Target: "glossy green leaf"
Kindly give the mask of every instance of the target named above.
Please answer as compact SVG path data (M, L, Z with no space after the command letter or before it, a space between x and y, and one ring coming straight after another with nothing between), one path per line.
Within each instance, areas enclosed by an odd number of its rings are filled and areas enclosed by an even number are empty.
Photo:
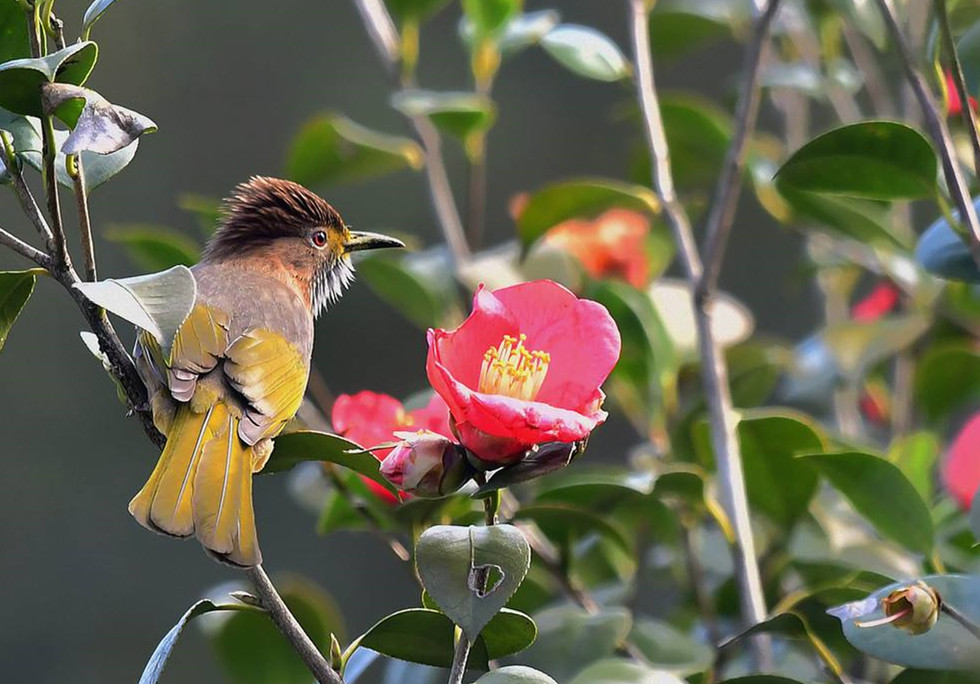
M148 661L140 678L139 684L156 684L179 637L186 625L193 619L204 614L217 611L243 611L254 612L260 610L243 604L216 604L209 600L202 600L193 605L170 630L159 643Z
M649 618L640 618L634 624L629 639L643 655L650 665L680 676L686 676L709 669L714 661L714 650L710 645L680 631L669 623Z
M61 152L67 155L86 151L104 155L112 154L128 146L142 135L157 131L157 126L153 121L139 113L110 103L98 93L89 89L63 83L43 83L42 88L42 99L47 110L51 111L72 130L60 148Z
M980 355L971 344L961 343L953 343L933 347L926 351L917 364L914 387L916 404L930 421L947 417L952 413L980 395Z
M544 235L551 228L566 220L576 218L592 218L612 208L622 208L642 212L656 213L659 209L659 203L655 195L646 187L600 178L583 178L556 183L537 190L529 198L517 222L518 235L525 250Z
M980 651L977 647L977 637L947 615L941 613L934 627L923 634L913 635L888 624L871 627L859 627L858 623L870 622L884 617L880 600L893 591L909 585L910 580L886 586L862 600L843 605L828 611L841 620L845 637L854 647L871 656L898 665L925 670L977 670L980 666ZM942 600L975 624L980 624L980 577L960 575L931 575L920 579L938 592Z
M151 334L161 346L165 357L169 355L177 330L190 313L195 303L197 290L196 282L190 270L183 266L177 266L162 272L128 278L78 283L74 285L90 301Z
M519 14L506 23L502 32L496 38L497 48L504 57L512 56L525 49L539 43L543 37L555 27L560 22L560 14L555 10L550 9L533 12ZM461 21L459 30L461 37L466 44L472 47L475 36L475 29L471 21L464 15Z
M507 666L488 673L476 680L475 684L557 684L554 679L542 672L534 669L523 666Z
M922 233L915 247L915 258L928 272L945 279L975 283L980 283L980 269L964 240L949 224L945 217L939 217ZM973 200L975 210L980 212L980 197ZM953 210L954 220L959 220L959 210Z
M310 677L309 670L265 612L237 612L207 626L205 630L220 662L232 680L240 684L308 684ZM342 642L346 639L343 617L333 597L313 582L297 576L285 576L277 580L277 588L290 611L316 646L324 653L328 652L331 633Z
M413 255L381 255L362 259L357 266L359 279L395 310L420 328L439 327L445 323L444 317L448 309L457 305L451 281L439 279L439 273L423 268L413 267ZM443 273L449 279L449 271Z
M450 619L462 629L469 639L474 640L489 621L507 602L522 582L530 564L530 549L522 533L511 525L498 525L486 527L437 525L428 529L419 537L416 546L416 565L421 582L428 593ZM476 587L479 577L489 571L490 583L486 588Z
M416 90L404 90L393 94L391 101L393 107L405 115L411 117L427 117L437 128L463 141L471 134L488 130L494 123L496 116L496 109L493 103L487 96L472 92L464 92Z
M864 244L891 248L910 249L905 239L898 236L889 229L890 221L887 207L877 202L833 195L825 195L803 191L787 186L777 186L781 197L787 202L792 209L803 217L816 222L823 229L835 235L852 239Z
M934 487L933 483L936 463L941 452L941 446L936 435L925 431L920 431L896 439L889 448L887 455L888 460L896 465L910 481L916 489L923 501L928 502L932 500Z
M916 130L902 123L887 121L866 121L837 128L814 139L795 152L777 172L776 181L778 187L801 191L879 200L914 199L933 197L937 192L937 163L935 153L927 140Z
M678 188L686 189L711 185L717 177L728 149L732 128L730 115L709 101L690 95L668 95L661 99L661 112L668 145L671 152L671 164ZM644 163L642 174L644 182L650 181L649 158Z
M474 27L477 36L481 38L494 35L504 28L508 21L518 13L523 5L523 0L463 0L462 3L464 12Z
M30 49L28 37L28 26L26 13L18 3L6 0L0 4L0 64L13 60L30 57Z
M358 182L408 168L417 170L423 167L423 153L418 144L409 139L381 133L362 126L339 114L323 114L312 119L303 126L291 144L286 163L286 172L289 177L304 185L335 184Z
M532 618L522 612L503 607L481 631L481 639L489 659L495 660L524 650L533 644L537 636L537 628Z
M82 24L82 31L86 38L89 34L93 26L102 16L105 12L116 0L94 0L87 9L83 17Z
M720 40L730 35L734 27L727 21L714 16L700 13L689 3L666 0L656 2L650 15L649 27L652 51L655 60L663 60L677 57ZM738 3L723 3L734 7ZM722 1L714 3L722 6Z
M904 671L891 680L890 684L977 684L977 678L975 674L960 672L940 672L929 670L921 670L909 669Z
M448 4L450 0L384 0L390 12L401 22L410 21L418 22L426 19L435 14Z
M40 150L42 145L39 130L39 121L32 117L27 117L0 109L0 131L6 132L16 154L20 154L26 151ZM8 183L10 178L6 176L5 163L5 155L0 155L0 169L4 169L0 182Z
M540 612L534 616L539 632L537 641L521 655L521 661L529 666L547 671L560 682L566 682L588 664L612 655L617 648L624 643L630 631L632 622L630 612L621 607L605 608L592 615L577 606L563 605Z
M2 350L12 326L24 308L34 289L37 275L36 271L30 270L26 271L16 271L0 272L0 352Z
M832 353L837 363L841 374L853 382L859 381L877 364L907 348L923 336L933 323L930 318L922 314L913 313L899 316L891 316L869 322L857 321L850 321L829 326L822 332L822 338Z
M561 64L577 75L601 81L617 81L627 76L630 71L627 60L615 42L599 31L590 27L567 24L558 26L541 39L541 44L545 51Z
M592 663L571 680L568 684L685 684L683 680L671 672L660 670L646 664L620 658L611 658Z
M738 435L741 448L747 493L753 509L763 513L786 530L805 513L817 488L817 474L797 459L797 455L822 451L827 447L817 426L801 414L786 410L761 409L745 412L738 424ZM694 440L695 445L702 454L711 452L710 428L707 422L697 424Z
M177 265L192 266L200 259L201 247L184 235L166 227L140 224L128 224L108 228L103 234L107 240L122 245L132 261L142 269L149 271L162 271Z
M928 554L933 548L934 532L931 514L915 488L896 466L881 458L870 454L857 452L844 452L806 455L799 457L804 463L813 467L847 498L857 512L867 519L882 536L898 543L914 552Z
M398 491L380 475L380 461L363 447L338 435L314 431L304 430L281 435L276 440L273 452L261 473L276 473L285 471L304 461L317 461L333 463L342 466L360 474L383 486L394 494Z
M46 82L54 82L81 85L85 82L93 68L98 55L98 48L94 42L80 42L43 57L19 59L0 64L0 107L16 113L40 117L43 113L41 94L41 85Z

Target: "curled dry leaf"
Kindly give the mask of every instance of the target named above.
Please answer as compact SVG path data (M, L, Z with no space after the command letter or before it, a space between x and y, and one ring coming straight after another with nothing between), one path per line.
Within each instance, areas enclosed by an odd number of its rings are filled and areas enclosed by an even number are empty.
M142 135L157 130L156 124L148 117L123 107L112 104L99 94L89 89L65 83L46 83L42 85L43 105L46 111L52 113L73 129L61 147L63 154L76 154L85 150L104 155L113 153L127 146Z

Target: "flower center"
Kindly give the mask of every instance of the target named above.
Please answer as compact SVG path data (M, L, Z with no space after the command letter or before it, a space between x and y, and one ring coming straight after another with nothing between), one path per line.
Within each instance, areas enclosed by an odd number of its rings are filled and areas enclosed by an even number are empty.
M524 347L526 336L522 334L517 338L505 334L499 346L489 348L484 355L478 387L480 393L502 395L527 401L534 401L543 384L550 364L550 354L543 351L531 351Z

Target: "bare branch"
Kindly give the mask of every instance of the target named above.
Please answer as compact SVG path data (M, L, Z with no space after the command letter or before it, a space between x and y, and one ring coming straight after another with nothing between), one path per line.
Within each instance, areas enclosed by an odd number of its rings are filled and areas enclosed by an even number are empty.
M978 136L976 115L970 103L970 97L965 84L965 79L950 25L947 8L945 0L935 0L936 16L940 31L943 47L951 64L952 78L956 92L961 102L961 115L971 143L974 162L974 174L980 177L980 140Z
M886 0L876 0L892 38L898 49L906 76L925 117L925 121L934 145L939 153L947 185L960 214L959 219L965 224L967 243L974 260L980 265L980 224L957 160L954 147L944 120L933 101L924 78L916 66L911 51L898 23L897 18ZM963 106L969 107L968 100Z
M51 260L49 256L8 232L0 228L0 245L6 246L19 254L32 261L42 268L48 269L51 265Z
M698 282L696 296L704 297L716 288L741 189L749 142L756 125L761 97L758 81L768 44L769 31L780 4L779 0L771 0L755 24L753 35L746 48L745 72L736 113L736 126L716 188L707 221L704 248L704 272Z
M764 621L766 613L750 520L739 444L736 433L736 418L732 405L725 362L721 348L715 341L711 323L712 302L710 297L697 297L692 293L698 335L702 378L708 404L713 446L718 466L719 481L734 530L736 540L733 551L736 579L740 592L743 621L750 626ZM693 290L701 278L703 269L686 212L677 199L673 183L668 149L655 88L648 30L648 15L644 0L629 0L631 8L631 31L636 71L637 89L653 164L653 185L660 198L677 242L685 272ZM752 641L757 664L764 665L771 658L766 640L757 639Z
M12 142L6 132L0 130L0 142L3 146L4 160L8 171L13 181L13 186L22 209L44 240L46 249L52 255L55 249L54 237L32 193L24 180L19 163L16 157Z

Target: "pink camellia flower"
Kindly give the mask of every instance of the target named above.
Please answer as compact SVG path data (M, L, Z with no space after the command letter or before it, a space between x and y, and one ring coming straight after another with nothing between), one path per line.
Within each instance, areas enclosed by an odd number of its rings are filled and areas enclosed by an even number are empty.
M585 438L607 417L601 406L604 396L600 388L620 357L621 338L613 319L601 304L579 298L554 281L540 280L489 292L481 286L475 294L472 314L454 331L430 329L428 335L427 375L434 389L448 403L458 438L479 459L496 467L517 460L532 445L548 442L573 442Z
M952 72L948 69L944 71L947 111L949 116L957 116L961 114L963 106L962 102L956 87ZM977 101L974 97L970 96L969 101L971 108L975 111L979 110Z
M367 448L397 441L396 432L408 430L426 430L444 436L451 436L448 406L437 393L425 407L412 411L407 411L399 400L388 395L367 391L362 391L356 394L338 396L332 410L331 422L335 431L350 440ZM397 500L390 492L372 480L365 478L365 482L379 497L392 502ZM383 462L393 449L387 448L371 452Z
M465 458L456 444L442 435L426 430L414 432L396 432L395 436L402 440L381 463L381 475L404 493L425 497L440 497L454 492L468 479Z
M851 318L856 321L867 322L876 320L895 310L900 301L901 291L891 282L885 281L878 285L865 297L854 305L851 310Z
M941 469L941 478L945 488L964 510L969 510L980 483L980 413L977 413L966 422L949 447Z

